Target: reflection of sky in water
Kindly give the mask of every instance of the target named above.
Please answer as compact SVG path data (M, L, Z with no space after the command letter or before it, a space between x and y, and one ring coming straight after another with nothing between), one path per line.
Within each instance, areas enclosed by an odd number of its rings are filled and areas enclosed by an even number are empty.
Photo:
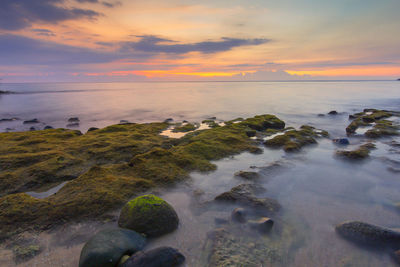
M313 115L320 113L326 113L331 110L342 112L352 113L366 107L393 109L400 106L400 84L396 82L272 82L247 83L96 83L2 84L2 89L28 94L4 95L0 97L0 118L18 117L23 120L37 118L44 123L57 127L66 127L68 117L78 116L81 120L80 130L84 131L90 127L103 127L124 120L135 122L161 121L170 117L176 120L200 121L212 116L225 120L241 117L248 117L258 114L271 113L279 116L290 124L296 126L308 122L320 125L320 128L327 128L338 120L347 120L347 114L322 118ZM28 129L32 126L24 126L20 123L9 128L22 129ZM0 123L0 130L7 128L7 123ZM39 129L44 126L38 125Z

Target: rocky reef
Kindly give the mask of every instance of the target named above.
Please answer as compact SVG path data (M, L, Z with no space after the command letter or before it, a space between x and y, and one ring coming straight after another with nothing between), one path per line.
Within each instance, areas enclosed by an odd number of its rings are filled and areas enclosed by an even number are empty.
M284 128L284 122L272 115L260 115L255 117L211 129L194 131L177 140L160 135L160 132L169 127L169 123L157 123L113 125L102 129L93 129L84 135L78 131L63 129L51 129L28 132L0 133L0 178L2 182L0 186L0 237L3 238L29 229L40 230L70 221L101 216L111 209L120 207L134 195L154 186L165 186L189 177L189 172L195 170L205 172L213 170L217 167L210 161L245 151L256 153L261 151L256 140L248 138L248 130L264 131L271 128ZM66 181L68 181L58 192L42 199L36 198L24 193L30 191L46 191Z

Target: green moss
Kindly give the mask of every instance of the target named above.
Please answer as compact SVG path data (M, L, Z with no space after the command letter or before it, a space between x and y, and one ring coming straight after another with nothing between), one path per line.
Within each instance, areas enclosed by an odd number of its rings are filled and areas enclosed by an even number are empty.
M188 123L178 126L176 126L173 130L173 132L187 132L196 130L199 127L194 124Z
M206 124L211 128L220 127L220 125L213 120L207 119L208 120L203 120L202 123Z
M274 138L267 140L264 143L265 146L275 148L283 148L287 152L292 152L300 150L304 146L311 144L315 144L316 142L315 138L322 137L326 137L330 135L325 131L318 130L311 126L304 125L298 130L288 130L283 133L285 134L275 136Z
M31 245L25 246L21 245L17 245L12 248L14 254L15 262L19 263L20 262L26 261L32 258L41 252L41 250L40 246L36 245Z
M355 160L360 160L369 157L370 151L376 147L373 143L366 143L366 144L359 146L357 149L353 150L340 150L336 151L336 155L350 159Z
M391 122L383 119L388 118L392 116L398 116L397 112L381 110L371 109L366 109L362 112L358 113L348 116L352 121L346 128L346 132L349 134L354 134L359 127L368 126L372 123L376 123L372 129L367 131L366 136L372 138L379 137L385 135L395 135L397 129L393 129L393 126Z
M169 123L158 123L115 125L89 132L83 135L76 131L61 129L16 133L0 133L0 177L2 181L0 189L0 237L28 229L44 229L70 220L97 217L114 208L119 207L134 195L156 185L168 185L188 177L191 171L212 171L217 167L209 161L246 151L257 153L261 150L254 141L248 137L247 132L254 121L250 119L238 123L190 133L176 140L158 134L168 127ZM37 199L23 193L14 192L42 190L51 184L55 184L69 180L57 193L44 199ZM265 123L257 118L261 126L276 122L275 116L264 115L263 118L273 122Z

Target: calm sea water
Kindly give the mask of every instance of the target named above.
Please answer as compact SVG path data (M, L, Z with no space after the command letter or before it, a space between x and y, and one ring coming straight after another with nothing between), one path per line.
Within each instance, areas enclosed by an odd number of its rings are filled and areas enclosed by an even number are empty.
M334 157L337 147L328 139L319 140L319 145L303 149L300 153L288 154L280 150L264 149L264 154L257 155L245 153L216 162L218 170L207 174L193 173L190 180L174 188L164 189L157 192L176 208L181 222L179 229L173 233L150 242L150 247L165 245L176 247L184 253L187 258L186 266L207 266L200 259L206 234L215 227L214 220L217 216L229 218L233 206L227 206L221 210L212 210L201 213L193 212L194 190L201 190L205 192L204 198L211 200L217 195L242 182L232 175L239 170L254 170L250 166L264 167L278 160L287 163L283 169L274 174L262 173L261 183L267 188L265 196L277 199L282 205L281 221L297 229L293 239L299 239L298 247L289 253L285 266L395 266L388 253L369 251L355 246L337 236L334 230L335 225L347 220L359 220L387 227L400 228L400 212L393 208L393 203L400 202L400 176L389 168L400 168L400 150L389 146L388 141L400 141L398 137L376 140L377 149L372 152L370 159L356 163ZM0 96L0 118L19 117L20 121L0 123L0 129L28 130L31 125L23 126L22 120L37 118L43 123L35 126L39 128L44 126L65 127L69 117L79 117L81 121L79 129L83 131L92 126L101 127L127 120L134 122L160 121L170 117L176 120L200 121L211 116L224 120L267 113L275 114L286 121L287 125L296 127L306 123L329 131L332 138L344 136L349 114L368 108L400 110L400 82L258 82L254 83L137 83L61 84L3 84L0 90L8 90L20 93ZM68 235L77 236L83 232L93 233L100 228L97 224L71 226L58 233L44 233L39 237L46 250L23 266L76 266L84 240L67 246L58 243ZM351 148L367 141L360 134L350 138ZM3 259L0 264L11 264L12 255L0 251ZM316 116L320 113L325 114L331 110L338 110L339 116Z

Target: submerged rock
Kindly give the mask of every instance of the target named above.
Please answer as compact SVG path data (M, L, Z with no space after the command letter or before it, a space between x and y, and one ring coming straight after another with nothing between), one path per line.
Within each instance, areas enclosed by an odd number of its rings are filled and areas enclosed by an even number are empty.
M12 118L6 118L0 119L0 123L3 122L9 122L19 120L19 118L14 117Z
M159 236L173 231L178 227L179 221L178 216L172 206L162 199L153 195L145 195L136 198L128 202L121 211L118 223L120 227L131 229L152 237Z
M221 201L237 203L248 206L254 209L255 212L268 213L272 213L276 212L280 210L280 204L276 200L268 198L259 198L254 195L262 186L258 187L254 185L247 184L243 184L235 187L230 190L219 195L215 197L215 201Z
M77 117L72 117L68 119L68 122L72 123L73 122L80 122L80 119Z
M231 216L232 221L241 223L245 223L247 220L247 213L245 209L241 208L236 208L232 211Z
M350 221L339 224L335 228L336 232L345 238L353 242L365 245L381 246L390 247L400 248L400 232L394 231L390 229L358 221Z
M274 222L271 218L265 217L263 217L257 220L249 220L248 223L250 227L257 230L262 233L269 233L271 230L273 226Z
M22 123L24 124L32 124L39 123L39 120L35 118L36 119L26 120Z
M249 171L239 171L235 173L234 176L243 178L249 180L254 180L258 178L259 178L259 174L257 172Z
M144 248L146 241L144 237L134 231L126 229L107 229L101 231L92 237L84 246L81 252L79 263L79 267L92 267L96 266L109 267L115 267L118 263L121 257L126 254L130 255Z
M176 249L169 247L160 247L148 251L142 252L137 252L121 265L123 267L173 267L180 266L185 260L185 256Z

